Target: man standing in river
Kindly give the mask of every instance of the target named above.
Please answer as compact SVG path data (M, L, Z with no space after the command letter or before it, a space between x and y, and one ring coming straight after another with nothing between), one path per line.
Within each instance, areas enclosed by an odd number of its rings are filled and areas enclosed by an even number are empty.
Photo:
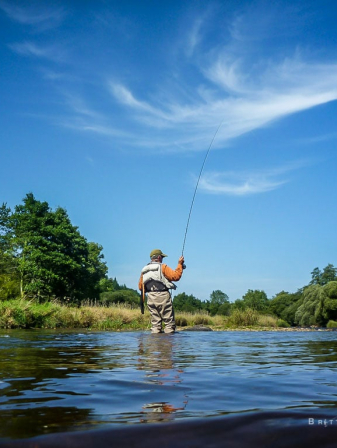
M168 256L158 249L154 249L150 254L151 262L142 269L138 287L139 286L140 292L144 290L147 294L147 305L151 315L151 333L163 333L162 322L165 324L164 333L174 333L176 327L174 317L174 313L171 295L169 289L176 289L176 285L171 282L180 280L183 272L184 256L180 257L175 271L162 262L163 258Z

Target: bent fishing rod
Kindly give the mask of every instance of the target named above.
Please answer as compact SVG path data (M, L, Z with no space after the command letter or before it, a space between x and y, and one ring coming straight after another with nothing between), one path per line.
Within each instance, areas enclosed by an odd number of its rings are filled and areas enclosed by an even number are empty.
M182 255L183 257L185 247L186 239L190 221L191 216L194 203L199 184L203 171L205 164L212 146L218 132L224 120L222 120L217 128L215 132L208 148L201 167L197 181L192 199L186 226L183 243L182 250ZM187 265L183 264L183 269L185 269Z

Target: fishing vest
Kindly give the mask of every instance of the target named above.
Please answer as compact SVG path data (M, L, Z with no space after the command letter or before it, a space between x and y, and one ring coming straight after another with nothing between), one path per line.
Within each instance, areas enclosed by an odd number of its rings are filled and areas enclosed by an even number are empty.
M143 276L143 281L146 292L161 291L165 291L169 289L176 289L176 285L171 282L163 275L161 263L157 262L151 262L143 268L141 272Z

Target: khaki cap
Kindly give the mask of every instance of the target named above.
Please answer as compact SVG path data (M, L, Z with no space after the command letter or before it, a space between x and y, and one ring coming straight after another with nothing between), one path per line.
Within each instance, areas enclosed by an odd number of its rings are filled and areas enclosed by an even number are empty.
M167 257L167 255L162 252L162 251L158 249L153 249L155 250L152 250L150 254L150 258L154 258L152 257L157 256Z

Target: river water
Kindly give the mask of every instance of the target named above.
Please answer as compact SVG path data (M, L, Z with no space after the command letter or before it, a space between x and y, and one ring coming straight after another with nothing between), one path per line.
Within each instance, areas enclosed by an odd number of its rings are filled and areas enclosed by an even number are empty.
M24 330L0 330L0 441L24 439L47 434L102 428L122 428L148 423L187 421L223 416L237 416L288 411L305 412L307 426L322 424L322 416L327 418L325 426L337 426L337 333L324 331L296 332L195 332L185 331L170 335L152 335L147 332L96 332Z

